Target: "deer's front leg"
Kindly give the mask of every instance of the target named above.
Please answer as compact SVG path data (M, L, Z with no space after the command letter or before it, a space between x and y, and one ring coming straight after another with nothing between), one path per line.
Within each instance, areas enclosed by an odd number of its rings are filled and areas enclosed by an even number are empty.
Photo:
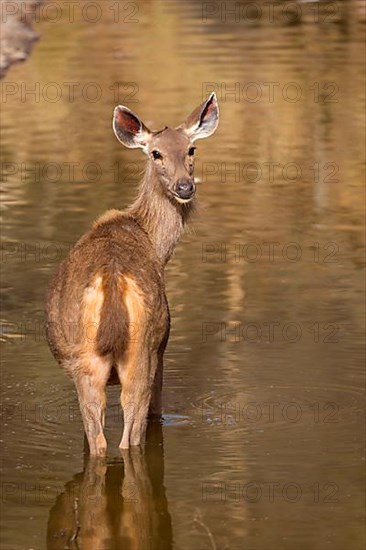
M151 398L148 415L150 419L159 420L162 414L162 395L163 373L163 353L160 355L158 355L157 368L151 395Z
M167 317L164 336L157 353L157 367L153 386L151 395L151 399L149 409L149 419L160 420L162 413L162 397L163 375L163 368L164 354L167 344L169 338L170 326L170 320L169 311L167 308Z

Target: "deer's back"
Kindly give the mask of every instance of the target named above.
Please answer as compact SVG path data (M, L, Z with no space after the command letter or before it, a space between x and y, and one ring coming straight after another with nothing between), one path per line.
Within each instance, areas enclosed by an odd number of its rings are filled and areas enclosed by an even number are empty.
M56 358L62 361L88 349L101 355L114 354L123 354L129 337L128 333L133 328L157 333L157 346L160 332L164 332L168 317L163 278L163 269L153 250L148 236L136 222L120 211L110 211L103 215L94 225L93 229L80 239L60 266L52 281L49 289L46 309L48 334L50 346Z

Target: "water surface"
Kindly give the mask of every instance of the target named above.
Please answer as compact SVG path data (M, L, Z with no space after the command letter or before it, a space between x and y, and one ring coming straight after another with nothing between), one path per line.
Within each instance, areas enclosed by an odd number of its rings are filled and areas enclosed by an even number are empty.
M201 2L158 1L121 3L102 1L100 21L93 23L82 18L83 1L78 4L72 23L66 8L53 23L51 10L36 26L42 37L26 64L14 66L3 81L2 152L3 181L2 434L3 457L2 546L5 550L76 548L84 549L265 550L358 550L364 547L363 515L364 421L363 277L364 223L363 201L364 101L362 4L358 2L301 3L298 17L285 17L281 6L271 16L244 12L236 18L224 14L218 1L203 18ZM122 429L117 387L108 391L107 435L110 444L107 464L89 463L83 455L83 431L74 387L52 358L43 334L43 298L53 270L72 244L106 208L126 206L133 200L144 161L142 153L122 148L111 132L111 116L116 103L127 104L153 129L179 124L212 89L217 90L221 112L220 128L212 139L196 143L200 210L167 269L167 291L172 313L172 332L166 356L163 427L151 427L145 456L135 451L122 458L117 448ZM81 525L76 544L71 541L77 517Z

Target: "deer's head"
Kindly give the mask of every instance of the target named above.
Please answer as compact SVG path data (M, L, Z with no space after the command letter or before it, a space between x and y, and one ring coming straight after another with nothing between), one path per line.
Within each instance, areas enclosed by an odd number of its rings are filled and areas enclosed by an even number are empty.
M183 124L174 129L166 127L162 130L155 132L150 131L140 118L127 107L120 105L115 108L113 120L113 129L120 142L130 148L141 148L148 157L152 172L156 175L162 190L170 199L179 203L189 203L194 197L196 189L194 181L194 158L195 148L194 144L196 140L208 137L214 133L217 127L219 118L219 110L216 96L213 92L209 98L193 111Z

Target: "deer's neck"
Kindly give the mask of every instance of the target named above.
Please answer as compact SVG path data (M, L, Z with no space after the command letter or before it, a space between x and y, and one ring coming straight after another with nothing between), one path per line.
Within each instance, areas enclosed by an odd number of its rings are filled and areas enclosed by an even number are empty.
M184 230L185 225L194 207L194 200L186 204L180 204L168 198L165 193L154 171L149 163L144 177L140 185L140 189L139 194L136 200L129 209L128 212L147 233L154 247L156 254L164 266L169 260Z

